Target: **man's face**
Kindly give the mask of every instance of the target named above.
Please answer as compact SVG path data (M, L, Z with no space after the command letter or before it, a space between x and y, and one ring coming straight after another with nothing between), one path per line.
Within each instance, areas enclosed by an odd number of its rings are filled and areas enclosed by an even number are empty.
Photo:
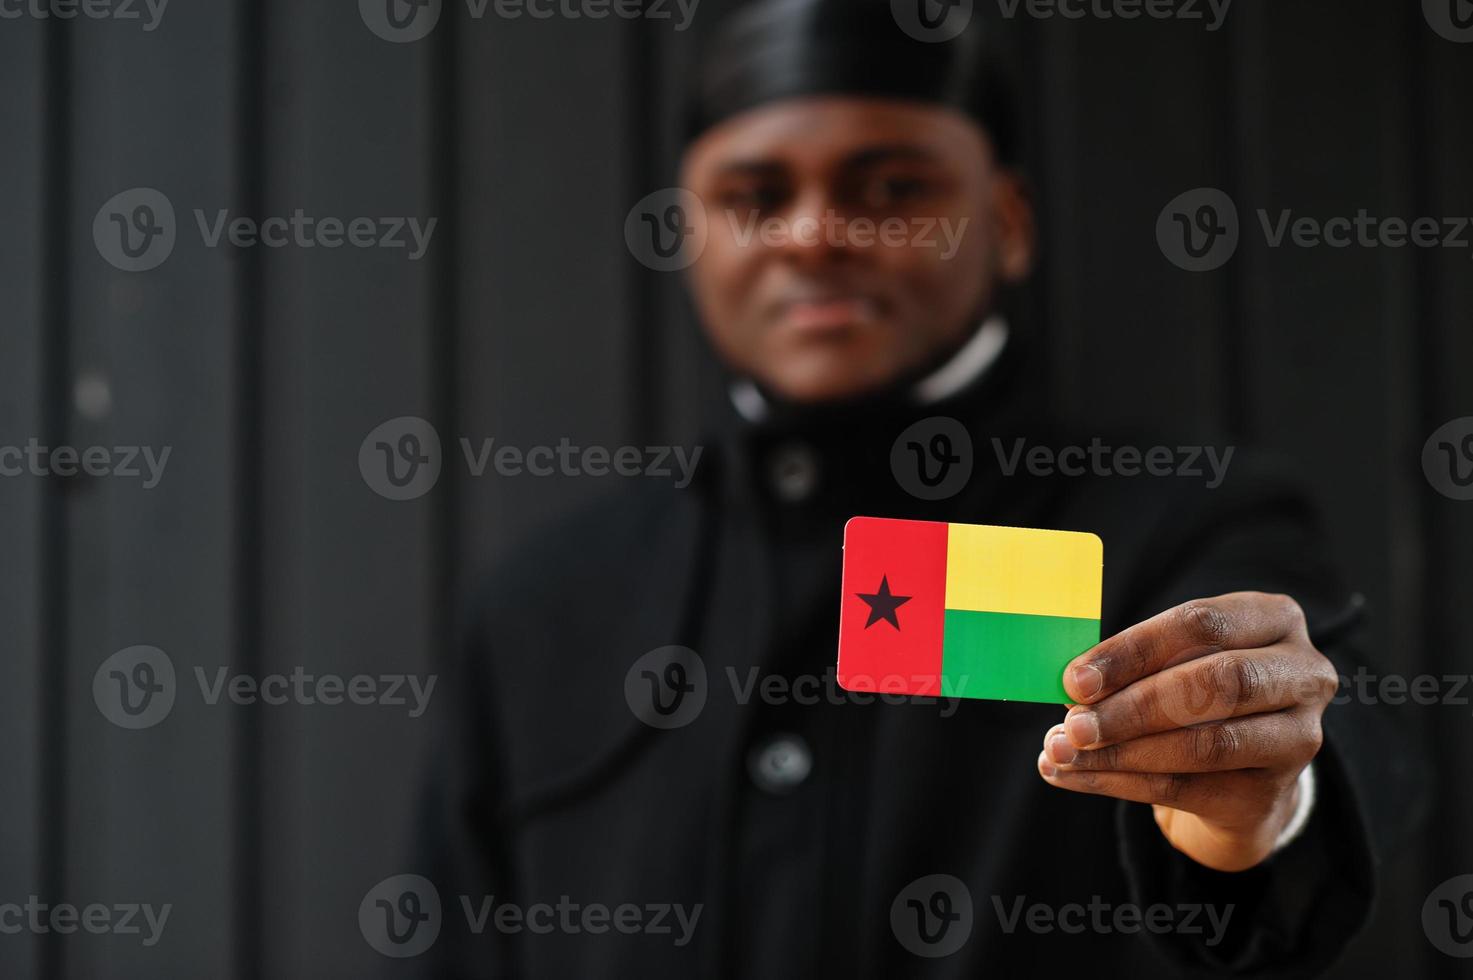
M680 184L705 202L708 244L689 272L694 299L713 345L730 366L787 399L806 403L839 400L870 393L926 371L960 345L991 306L997 283L1026 277L1032 256L1032 212L1017 178L996 166L988 139L975 123L953 110L900 100L822 96L783 100L734 116L705 133L685 151Z

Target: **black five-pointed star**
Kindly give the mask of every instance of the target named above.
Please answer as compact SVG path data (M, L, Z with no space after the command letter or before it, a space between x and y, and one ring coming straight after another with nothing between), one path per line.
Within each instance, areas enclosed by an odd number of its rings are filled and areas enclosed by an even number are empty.
M886 620L899 631L897 612L898 607L909 601L913 597L894 595L890 592L887 576L883 576L878 592L874 594L855 594L870 607L870 614L865 625L866 629L882 619Z

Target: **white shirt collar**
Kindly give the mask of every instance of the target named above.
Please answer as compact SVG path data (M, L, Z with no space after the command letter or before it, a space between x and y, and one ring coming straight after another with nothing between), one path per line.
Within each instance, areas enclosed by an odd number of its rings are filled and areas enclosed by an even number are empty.
M999 315L992 315L986 319L968 341L947 362L912 386L911 395L918 404L926 405L941 401L959 392L978 379L995 363L1005 347L1009 336L1007 321ZM740 379L731 385L729 395L738 413L749 422L761 422L767 417L769 408L766 400L752 380Z

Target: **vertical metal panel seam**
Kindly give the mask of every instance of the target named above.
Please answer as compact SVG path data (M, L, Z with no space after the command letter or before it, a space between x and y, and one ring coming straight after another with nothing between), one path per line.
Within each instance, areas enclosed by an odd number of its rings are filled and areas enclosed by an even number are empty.
M629 383L628 397L628 438L641 441L655 438L663 392L656 389L664 352L660 348L658 289L654 273L627 255L629 310L625 317ZM623 27L625 58L624 87L628 130L624 135L624 158L626 195L625 208L648 194L655 172L650 148L656 143L656 94L654 81L657 50L645 17L633 18Z
M1079 422L1085 412L1076 395L1081 389L1084 370L1080 342L1086 327L1079 297L1080 247L1075 236L1064 234L1050 237L1047 232L1061 227L1062 215L1079 215L1079 153L1078 139L1080 109L1077 64L1080 55L1074 26L1057 27L1051 22L1036 29L1037 70L1034 78L1041 122L1033 132L1034 158L1039 161L1040 179L1049 183L1037 194L1043 231L1039 258L1043 275L1035 277L1035 291L1039 298L1037 326L1040 342L1049 348L1048 382L1070 424ZM1070 275L1074 276L1073 289L1062 286Z
M259 249L242 249L234 258L234 370L235 374L233 591L235 624L232 657L236 670L259 676L262 663L263 545L263 349L262 294L266 284ZM247 710L234 713L235 766L233 787L235 824L231 845L232 879L236 919L232 933L237 980L258 980L261 976L263 929L263 771L264 734L259 712ZM252 0L237 0L237 67L234 110L236 135L234 189L241 214L262 214L265 176L264 61L266 5Z
M1405 65L1404 112L1405 128L1398 135L1409 142L1413 164L1410 204L1413 215L1432 214L1432 183L1437 173L1429 153L1434 149L1429 105L1433 97L1427 63L1433 55L1430 35L1419 4L1405 4L1402 57ZM1409 454L1421 445L1421 435L1435 428L1443 401L1438 386L1440 361L1434 318L1437 310L1438 284L1432 258L1423 250L1412 250L1413 282L1406 321L1412 325L1410 371L1416 402L1412 414L1422 432L1401 433L1400 447ZM1427 649L1453 649L1433 641L1442 631L1441 609L1447 597L1438 594L1436 565L1446 529L1440 526L1430 488L1424 486L1419 472L1408 480L1416 489L1411 500L1424 502L1411 522L1421 532L1410 544L1418 550L1414 561L1408 563L1420 578L1413 593L1420 597L1416 619L1423 624L1421 638ZM1424 841L1461 842L1463 825L1455 798L1433 796L1431 832ZM1467 848L1455 844L1431 845L1419 856L1424 882L1437 882L1449 867L1467 856ZM1443 754L1444 740L1437 737L1438 718L1432 718L1432 772L1451 771L1435 756ZM1434 973L1450 978L1458 974L1449 958L1438 956ZM1391 467L1398 477L1406 471L1404 466ZM1434 957L1424 950L1422 964Z
M1229 443L1236 443L1254 437L1253 414L1248 404L1250 351L1247 339L1248 325L1243 321L1253 307L1248 296L1252 279L1244 270L1246 256L1241 244L1237 258L1224 268L1221 289L1224 313L1219 323L1218 343L1222 361L1216 384L1220 386L1224 424ZM1263 50L1248 35L1248 22L1241 16L1230 21L1226 28L1228 36L1221 46L1223 63L1218 76L1225 80L1220 90L1223 94L1215 137L1220 142L1223 171L1223 182L1234 201L1243 201L1251 169L1239 155L1251 141L1243 138L1247 116L1244 107L1245 89L1249 80L1245 52Z
M43 438L47 445L64 444L69 426L69 385L72 320L71 316L69 262L73 164L70 24L51 17L44 26L46 92L43 96L43 184L41 357ZM46 751L40 769L40 857L42 886L52 902L65 893L69 789L68 688L70 632L68 622L69 532L63 485L53 477L45 480L39 503L43 545L39 559L41 646L45 651L40 671L39 720ZM65 975L63 936L49 929L39 942L40 976L55 980Z
M460 71L458 18L452 14L435 37L431 51L429 95L433 115L429 167L431 213L440 216L442 243L431 283L430 313L432 330L429 383L437 427L448 434L457 431L460 415L459 340L460 303L458 268L462 241L457 202L460 198ZM454 642L461 583L458 542L461 530L460 489L454 468L449 467L433 514L434 570L429 582L433 591L428 605L432 618L428 638L435 670L446 665Z

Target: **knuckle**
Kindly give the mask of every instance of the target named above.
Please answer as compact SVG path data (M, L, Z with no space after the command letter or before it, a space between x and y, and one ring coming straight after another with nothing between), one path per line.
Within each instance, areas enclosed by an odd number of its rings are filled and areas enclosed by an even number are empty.
M1317 651L1310 650L1310 659L1303 666L1296 665L1292 671L1287 671L1286 676L1292 679L1291 699L1294 705L1301 707L1322 707L1334 699L1340 688L1341 678L1333 663Z
M1216 769L1225 765L1235 758L1241 747L1241 737L1234 727L1227 725L1210 725L1195 730L1191 742L1190 751L1193 762L1207 769Z
M1225 693L1228 705L1234 707L1245 707L1259 702L1265 693L1268 683L1268 677L1262 666L1254 658L1241 656L1223 657L1215 669L1218 688Z
M1158 784L1158 792L1161 802L1167 805L1174 806L1180 801L1188 784L1188 776L1178 773L1164 774Z
M1320 704L1327 703L1335 697L1340 687L1340 677L1338 671L1330 660L1322 654L1316 652L1317 660L1312 672L1318 695Z
M1138 635L1126 634L1120 637L1114 649L1103 665L1108 684L1124 676L1137 677L1144 675L1148 671L1150 662L1150 648Z
M1147 686L1141 685L1144 689L1134 693L1125 701L1124 706L1129 717L1129 733L1137 736L1152 732L1155 726L1154 720L1158 712L1158 701L1156 693ZM1105 731L1103 723L1100 730Z
M1201 643L1214 646L1223 644L1231 633L1231 624L1228 616L1220 607L1204 601L1193 601L1179 607L1179 619L1187 634Z
M1286 625L1287 631L1294 632L1304 631L1307 627L1307 620L1302 606L1292 597L1286 594L1278 593L1270 596L1279 619Z
M1304 757L1301 761L1306 763L1318 755L1324 744L1324 733L1320 718L1316 716L1311 716L1304 721L1301 741Z

